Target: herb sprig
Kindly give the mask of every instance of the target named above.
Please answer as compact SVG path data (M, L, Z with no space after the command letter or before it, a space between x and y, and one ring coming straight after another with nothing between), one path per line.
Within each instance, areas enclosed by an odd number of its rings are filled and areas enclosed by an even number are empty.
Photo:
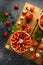
M13 25L12 28L11 32L13 33L18 31L19 29L19 27L18 29L16 25Z
M4 16L4 14L3 12L0 16L0 22L8 20L8 18Z

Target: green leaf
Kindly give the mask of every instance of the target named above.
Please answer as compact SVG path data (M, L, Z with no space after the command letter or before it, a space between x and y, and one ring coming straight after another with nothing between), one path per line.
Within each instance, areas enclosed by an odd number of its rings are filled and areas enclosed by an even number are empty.
M8 20L8 18L4 16L3 12L0 16L0 22Z
M11 32L13 33L18 31L19 29L19 27L18 29L16 25L13 25L12 28Z
M34 34L34 38L37 39L38 37L42 37L43 35L39 30L36 30Z

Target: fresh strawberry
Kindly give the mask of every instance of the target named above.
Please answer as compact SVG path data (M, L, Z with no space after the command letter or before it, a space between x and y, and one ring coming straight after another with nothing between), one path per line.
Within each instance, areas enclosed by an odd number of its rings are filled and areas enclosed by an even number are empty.
M27 23L25 22L23 22L22 27L25 28L27 27Z
M43 44L40 44L38 48L41 49L43 49Z
M10 21L8 21L10 20L6 21L6 25L9 26L10 26Z
M32 20L33 18L33 14L29 14L31 15L26 15L26 20Z
M30 9L31 12L34 12L35 8L34 6L31 6Z
M16 9L17 11L19 7L16 3L14 6L15 11Z
M18 46L16 46L16 50L19 50L20 49L20 45Z
M43 27L43 14L40 19L40 23Z
M37 42L35 41L33 41L32 44L33 47L36 47L37 46Z
M35 53L32 53L33 59L35 59L36 61L37 58Z
M7 36L8 34L8 32L6 30L4 33L4 36Z
M31 31L31 27L29 25L26 29L27 32L29 33Z
M8 17L9 15L6 11L4 14L5 17Z

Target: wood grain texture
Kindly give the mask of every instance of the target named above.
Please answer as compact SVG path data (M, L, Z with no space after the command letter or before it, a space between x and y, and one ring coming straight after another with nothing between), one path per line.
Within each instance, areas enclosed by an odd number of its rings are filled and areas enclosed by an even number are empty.
M22 29L21 25L19 25L17 24L19 20L22 24L22 22L26 21L25 18L25 17L22 13L22 11L26 9L26 7L30 8L32 6L36 7L35 8L34 16L30 23L28 24L32 29L30 33L29 33L31 37L31 34L34 28L36 23L36 19L39 19L40 15L40 14L42 11L43 10L35 6L28 3L26 3L23 8L23 9L20 14L17 20L16 24L17 27L20 28L21 31ZM43 58L38 58L37 60L33 60L31 54L32 53L28 50L26 53L22 54L21 55L26 58L35 62L40 65L41 65L42 59ZM7 44L10 45L10 36L6 44L7 46ZM21 18L19 17L24 16L24 20L19 19ZM9 50L13 51L11 48ZM35 48L34 49L35 51Z

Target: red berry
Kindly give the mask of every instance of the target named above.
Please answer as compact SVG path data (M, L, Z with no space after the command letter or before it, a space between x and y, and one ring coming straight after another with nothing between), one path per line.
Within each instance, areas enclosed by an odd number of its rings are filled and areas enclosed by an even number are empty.
M16 10L19 8L17 4L15 4L14 7L15 11Z
M8 17L9 15L6 11L4 14L5 17Z
M43 44L40 44L38 48L43 50Z
M7 36L8 34L8 32L6 30L4 33L4 36Z
M37 42L35 41L33 41L32 44L33 47L36 47L37 46Z
M30 9L31 12L34 12L35 8L34 6L31 6Z
M33 14L29 14L31 15L26 15L26 20L32 20L33 18Z
M29 33L31 31L31 27L29 25L26 29L27 32Z
M25 28L27 27L27 23L25 22L24 21L22 25L24 29Z
M43 14L40 19L40 23L43 27Z
M35 53L32 53L33 59L35 59L36 61L37 58Z
M6 21L6 25L9 26L10 26L10 21L8 21L10 20Z

